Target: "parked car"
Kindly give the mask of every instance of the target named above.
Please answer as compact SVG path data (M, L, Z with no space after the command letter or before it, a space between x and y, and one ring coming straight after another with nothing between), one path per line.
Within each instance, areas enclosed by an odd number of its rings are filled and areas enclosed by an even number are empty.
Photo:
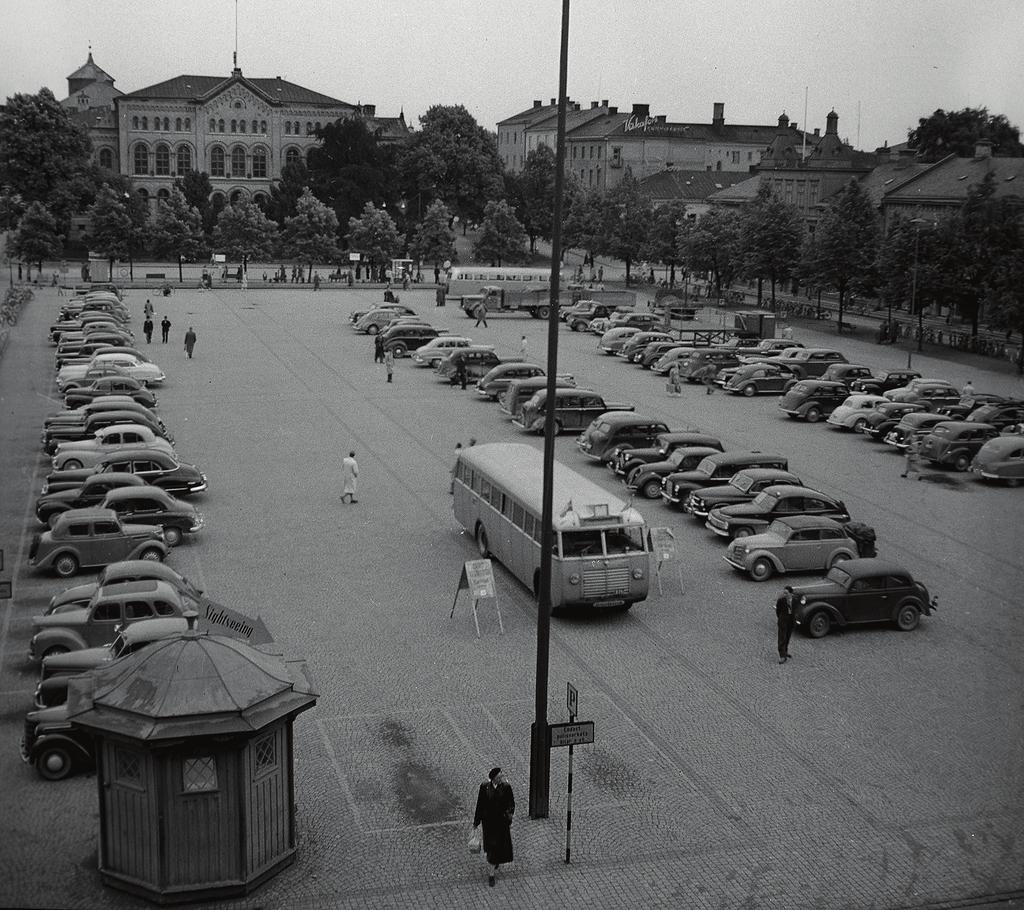
M87 508L101 505L107 493L113 489L126 486L145 486L144 481L135 474L113 473L92 474L85 478L81 486L41 495L36 500L35 511L37 519L44 524L52 525L58 515L73 509Z
M591 300L584 300L577 303L560 314L560 318L564 320L572 331L577 332L586 330L592 320L603 317L607 318L610 314L616 310L616 306L608 303L601 303Z
M706 348L697 348L690 345L677 345L664 353L651 368L652 372L659 375L665 375L669 373L673 365L677 365L682 372L688 360L697 353Z
M876 441L883 441L885 437L902 419L907 413L924 412L924 406L918 403L904 402L893 402L886 400L874 408L864 416L864 421L858 430Z
M680 364L680 376L689 382L694 383L700 381L706 369L711 366L716 371L736 367L740 365L737 349L727 349L710 348L697 351L683 363Z
M163 529L165 542L172 547L177 546L185 535L198 533L204 525L204 517L193 505L171 495L159 487L146 484L119 487L108 491L101 505L114 511L125 521L137 524L158 526Z
M851 517L844 503L840 500L822 492L807 487L781 484L767 487L750 502L717 507L709 513L705 526L716 534L729 539L744 537L766 530L774 519L799 514L822 515L834 518L839 521L847 521Z
M866 424L868 415L880 404L889 403L887 399L879 395L869 394L850 394L840 405L833 409L827 420L829 424L843 430L851 430L859 432L861 427Z
M412 325L401 325L385 330L381 333L385 351L391 351L394 357L399 358L404 357L410 350L416 350L442 333L428 325L414 324Z
M208 485L206 475L193 465L179 461L174 454L148 448L136 448L108 454L102 458L95 467L53 472L47 478L43 491L50 492L80 484L89 474L112 471L137 474L147 482L177 495L187 495L205 491Z
M786 350L796 349L805 347L804 343L785 338L769 338L755 341L753 345L737 344L741 358L745 363L747 358L771 358L776 357Z
M639 362L643 352L647 345L659 341L673 341L672 336L664 331L641 331L631 336L617 353L628 362Z
M578 450L586 457L598 461L607 461L611 456L612 450L618 445L649 445L662 433L668 432L668 426L661 421L629 411L619 411L611 410L593 419L577 438L576 442Z
M50 529L34 535L29 552L29 565L39 569L52 569L62 577L70 577L83 568L100 567L119 560L139 558L143 559L162 560L167 556L168 547L164 540L162 529L149 526L123 523L113 510L99 508L89 508L68 511L61 514Z
M130 376L148 387L162 384L166 380L166 375L160 367L153 363L143 361L131 354L96 354L88 365L93 367L106 365L118 367Z
M923 404L928 410L933 411L945 405L954 405L960 402L961 394L952 384L944 380L918 378L912 380L905 386L887 391L883 395L891 401L916 402Z
M752 397L758 394L781 394L794 375L783 364L765 363L751 363L740 365L731 371L722 384L724 390L731 393Z
M620 325L609 328L601 337L598 343L599 350L609 355L616 355L630 338L640 333L640 327L627 325Z
M788 470L788 460L782 455L752 451L728 451L708 456L694 470L671 474L664 479L662 487L662 499L670 506L682 509L689 494L698 489L727 483L738 471L750 468L761 467Z
M1015 487L1024 482L1024 435L1015 434L996 437L985 442L972 460L971 470L984 480L1004 480L1008 486Z
M34 766L39 776L48 781L64 780L77 768L91 767L94 762L94 749L92 736L80 728L73 727L68 718L67 705L62 705L27 712L20 748L23 762Z
M44 451L52 456L60 445L67 442L94 440L98 431L111 426L132 424L147 428L155 435L173 445L173 440L162 422L157 418L135 410L109 410L93 414L80 423L66 423L52 425L44 430L42 439Z
M504 357L497 354L491 346L474 345L452 351L448 356L440 360L434 369L440 380L452 385L458 384L460 380L460 370L464 370L468 382L475 382L500 364L515 363L522 363L520 358Z
M999 436L999 429L993 425L974 421L947 421L934 426L922 440L919 450L920 457L932 464L951 467L957 471L968 471L974 457L988 440Z
M69 390L64 397L65 407L71 409L80 407L98 398L108 395L126 395L148 408L153 409L157 407L157 396L139 381L129 377L109 376L95 380L90 386Z
M113 562L103 568L95 581L71 586L52 596L47 609L47 614L88 606L99 590L106 586L130 581L151 580L162 581L172 586L186 605L194 609L199 609L203 589L196 587L189 579L160 561L139 559Z
M658 434L651 446L641 446L621 445L612 450L608 465L616 475L623 479L627 479L634 469L648 463L663 461L678 447L706 446L720 452L725 450L719 438L706 434L687 431L677 432L671 431Z
M500 394L498 399L500 410L514 420L520 415L524 403L531 398L538 391L547 388L547 376L540 376L531 378L512 380L504 392ZM561 375L556 378L556 388L572 388L576 386L575 379L563 379Z
M349 321L353 326L369 312L380 310L388 310L399 315L417 315L414 309L399 303L393 303L385 302L385 303L373 306L370 310L361 310L353 311L349 316Z
M837 350L826 348L804 348L794 352L790 349L785 350L780 358L792 372L797 379L814 378L820 378L831 365L848 362L846 357Z
M515 361L496 365L477 380L476 387L477 394L484 398L496 401L507 388L512 381L545 376L545 369L537 364ZM567 374L559 374L564 378L573 378Z
M942 415L924 411L919 411L905 414L900 421L884 438L885 443L900 450L906 449L911 438L915 436L922 439L935 427L950 419Z
M774 575L800 571L823 572L844 561L858 558L858 545L847 533L844 525L827 516L809 515L794 515L775 519L764 532L733 541L729 546L724 558L732 567L748 574L754 581L765 581Z
M58 392L64 396L70 389L89 386L98 379L110 376L129 376L128 372L122 367L116 364L106 363L93 366L89 360L82 364L69 364L60 368L56 380Z
M989 424L1002 431L1014 426L1024 423L1024 402L1011 400L998 403L984 404L973 410L966 418L967 422Z
M366 313L353 323L353 327L357 332L374 335L378 333L393 320L404 317L418 318L418 314L409 307L398 308L393 306L376 308Z
M681 346L677 340L671 341L651 342L644 348L639 358L636 362L640 364L643 369L653 370L654 367L666 353Z
M598 393L588 389L558 388L553 401L555 433L585 430L592 421L610 411L633 411L635 406L625 403L609 403ZM519 417L512 420L514 424L524 430L543 435L548 405L547 390L543 389L536 392L522 407Z
M623 479L628 489L639 493L647 499L660 499L662 492L662 480L670 474L694 470L707 456L715 454L721 450L707 446L681 446L676 448L663 460L638 465Z
M411 359L416 365L434 368L442 359L450 354L453 350L466 348L472 345L472 339L463 336L442 335L432 339L415 351Z
M52 457L53 470L68 470L94 466L106 455L128 449L146 448L173 454L174 449L170 442L155 433L150 429L139 424L116 424L96 430L92 439L59 443Z
M805 349L805 345L791 341L785 346L778 346L763 350L741 351L741 361L748 364L780 362L784 363L797 358L799 351Z
M65 409L49 415L44 420L44 433L50 427L62 424L80 424L91 415L104 412L122 410L141 414L157 422L161 427L165 426L156 413L143 405L139 404L128 395L105 395L74 409Z
M704 520L713 509L722 506L751 501L761 492L768 487L781 484L802 485L799 477L788 470L756 467L737 471L726 484L700 488L690 493L684 503L684 511Z
M984 405L1011 403L1003 396L991 393L972 392L969 397L962 397L957 403L942 405L934 408L934 412L942 414L954 419L960 420L965 419ZM1011 402L1018 405L1020 402Z
M890 390L902 387L921 376L919 372L912 370L888 370L871 375L855 379L850 385L851 392L857 393L881 395Z
M616 311L609 316L609 329L620 327L631 327L643 330L649 330L664 323L664 317L657 313L638 311L631 312L625 311Z
M849 393L845 384L838 382L827 382L820 380L801 380L789 389L784 395L779 404L780 409L790 417L796 419L802 419L810 423L815 423L828 415L847 398Z
M930 615L937 607L937 599L930 596L924 585L914 580L908 571L894 562L877 558L859 558L845 561L831 568L824 580L794 587L795 624L813 638L824 637L833 626L843 627L859 624L886 622L894 623L901 631L911 631L918 626L921 615Z

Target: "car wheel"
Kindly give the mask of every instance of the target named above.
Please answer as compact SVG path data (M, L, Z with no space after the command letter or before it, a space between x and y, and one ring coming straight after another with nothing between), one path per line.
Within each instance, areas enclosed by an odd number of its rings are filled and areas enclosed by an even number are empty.
M954 459L953 464L954 469L959 472L964 472L968 470L970 466L970 457L966 454L960 454Z
M859 418L853 423L852 429L854 432L861 433L863 428L867 424L867 420L864 418Z
M897 627L902 631L912 631L918 626L920 618L920 611L912 604L906 604L899 608L896 620Z
M59 576L65 578L70 577L77 573L79 566L78 560L74 555L66 553L58 557L54 563L54 569Z
M163 553L159 549L152 547L153 548L148 548L141 553L139 558L144 560L153 561L163 561Z
M807 410L805 414L805 420L810 423L816 423L821 419L822 413L820 409L813 406Z
M749 397L753 397L756 393L756 388L753 384L749 384L744 387L742 391L744 396Z
M745 527L739 527L732 532L732 539L738 539L745 538L752 535L753 532L751 528Z
M399 343L394 345L392 349L393 356L396 358L401 358L405 356L406 352L406 348L404 344Z
M818 611L813 615L808 623L807 628L808 635L813 638L821 638L829 633L831 625L831 620L827 613L823 611Z
M61 645L52 645L44 651L42 655L44 658L57 655L69 654L70 650L67 646Z
M561 421L555 419L554 426L554 433L556 436L561 434L563 431L563 426ZM542 436L543 433L543 425L540 432Z
M548 319L550 314L550 308L546 306L543 306L536 308L535 313L537 318L542 319Z
M65 779L70 775L72 768L71 754L64 746L55 745L41 749L36 759L36 769L39 776L48 781L56 781Z
M571 331L576 332L580 331L580 326L578 322L574 322L570 324L570 327Z
M165 541L168 545L173 547L179 545L183 537L181 530L176 527L170 526L165 526L164 531L164 537Z
M829 569L851 558L846 553L837 553L831 560L829 564Z
M648 499L658 499L661 495L661 485L660 480L656 478L653 478L644 483L642 489L641 487L643 496Z
M491 554L489 550L488 540L486 530L482 525L478 525L476 533L476 539L479 555L484 559L489 558Z
M769 559L762 557L755 560L751 565L748 571L749 576L756 581L764 581L769 579L774 573L774 566Z
M69 459L65 461L61 467L61 470L77 470L82 468L83 466L81 462L75 459Z

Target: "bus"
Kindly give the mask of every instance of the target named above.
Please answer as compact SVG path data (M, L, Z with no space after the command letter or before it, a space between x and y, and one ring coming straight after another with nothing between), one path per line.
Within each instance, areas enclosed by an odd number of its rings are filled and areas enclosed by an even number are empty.
M554 510L551 591L552 612L569 607L624 610L647 597L650 573L647 525L638 511L601 487L562 464L554 462L553 506ZM453 471L454 517L474 537L481 558L496 558L538 597L541 553L543 454L529 445L496 443L462 448Z
M533 268L522 266L496 267L470 266L454 266L447 275L446 297L456 299L467 315L471 315L480 302L484 302L490 312L528 312L532 317L546 319L550 311L550 268ZM560 287L564 286L565 276L560 272Z

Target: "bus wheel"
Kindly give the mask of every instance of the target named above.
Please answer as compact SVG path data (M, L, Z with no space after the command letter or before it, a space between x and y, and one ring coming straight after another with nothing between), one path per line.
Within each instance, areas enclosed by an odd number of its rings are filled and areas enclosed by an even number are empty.
M479 523L476 530L476 538L478 550L482 558L489 558L491 554L489 550L486 529Z
M550 314L550 308L546 306L541 306L536 309L536 317L542 319L548 319Z

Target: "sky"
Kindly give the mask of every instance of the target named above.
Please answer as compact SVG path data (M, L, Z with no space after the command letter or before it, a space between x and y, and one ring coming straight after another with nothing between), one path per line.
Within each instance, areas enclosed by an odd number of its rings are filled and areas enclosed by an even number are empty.
M830 109L838 112L840 135L862 150L904 142L907 131L938 108L984 107L1024 130L1024 4L1019 0L862 0L850 3L821 0L570 0L568 95L585 106L604 99L624 112L641 102L670 122L710 123L714 102L723 102L726 123L774 124L783 111L802 127L823 129ZM134 0L35 0L30 5L0 0L0 98L49 86L59 99L67 95L66 77L85 62L91 44L94 61L115 78L116 87L127 93L181 74L230 75L237 32L238 64L248 77L281 77L347 102L375 104L379 116L405 115L411 126L434 104L463 104L482 126L494 131L498 121L558 95L558 57L562 4L556 0L273 0L177 0L173 4Z

